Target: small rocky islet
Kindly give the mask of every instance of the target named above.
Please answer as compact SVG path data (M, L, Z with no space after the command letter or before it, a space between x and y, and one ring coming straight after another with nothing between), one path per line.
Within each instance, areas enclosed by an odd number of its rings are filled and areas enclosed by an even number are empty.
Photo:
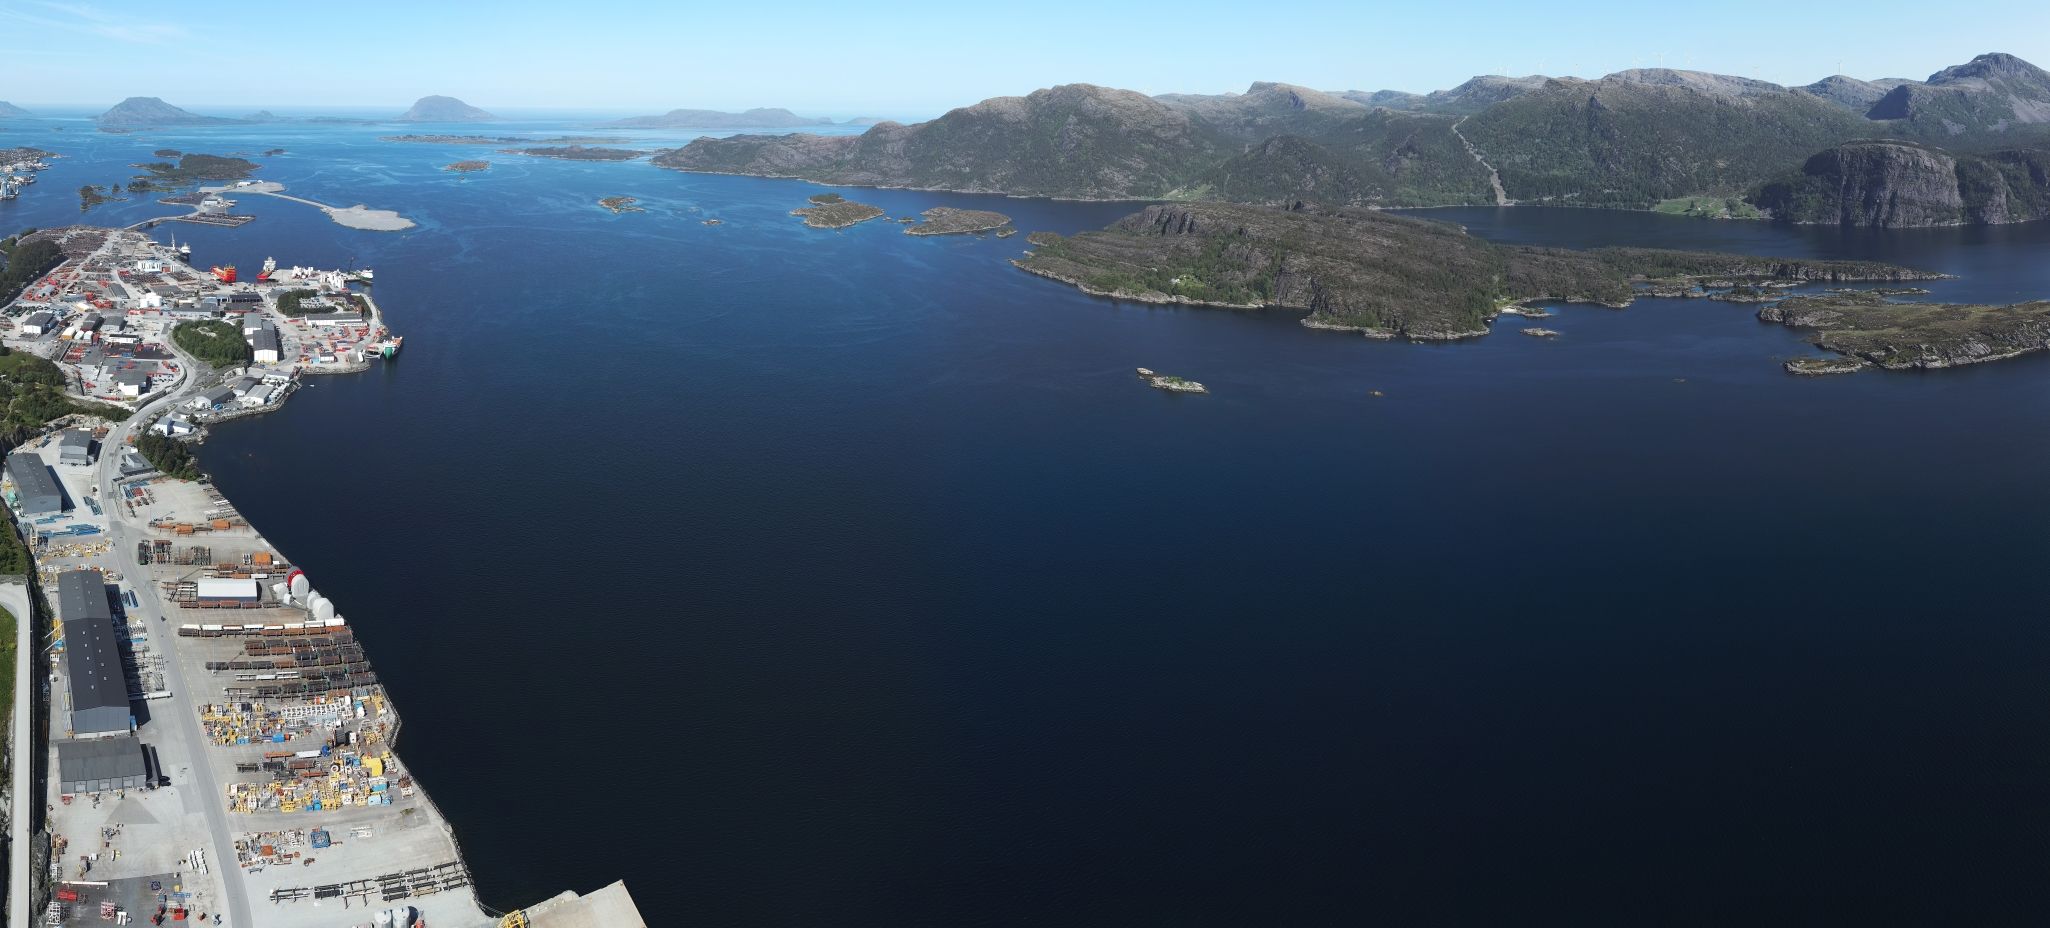
M811 196L808 201L813 205L791 211L791 215L803 218L807 227L825 229L837 229L849 227L885 215L885 211L879 207L849 200L836 193L824 193Z
M1205 394L1209 392L1203 384L1174 375L1162 374L1145 367L1136 367L1136 373L1139 378L1153 388L1170 392L1200 394Z
M636 198L629 196L613 196L600 199L597 204L617 215L628 212L645 212L644 208L639 206Z
M490 166L489 162L478 160L465 160L454 162L444 166L443 170L456 173L472 173L487 170Z

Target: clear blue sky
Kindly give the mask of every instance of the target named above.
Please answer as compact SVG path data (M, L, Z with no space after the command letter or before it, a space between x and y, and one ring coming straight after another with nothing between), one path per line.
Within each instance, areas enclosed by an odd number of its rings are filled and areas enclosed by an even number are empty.
M1278 80L1326 89L1437 89L1479 73L1598 75L1637 66L1685 67L1803 84L1839 70L1860 77L1920 77L1985 51L2006 51L2050 67L2050 1L1981 0L1961 16L1921 3L1826 4L1746 0L1680 6L1615 0L1561 4L1473 2L1343 3L1306 0L1145 2L1025 0L997 3L876 0L831 3L724 0L720 2L365 2L301 4L292 0L0 1L0 101L105 105L130 95L158 96L191 108L373 105L401 108L425 93L447 93L488 109L531 107L654 110L783 106L809 115L925 117L987 97L1079 80L1155 93L1239 91L1253 80Z

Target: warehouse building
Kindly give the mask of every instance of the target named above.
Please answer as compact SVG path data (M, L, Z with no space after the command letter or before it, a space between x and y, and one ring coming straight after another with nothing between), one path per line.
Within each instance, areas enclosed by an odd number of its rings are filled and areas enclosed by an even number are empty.
M304 317L309 325L316 327L351 326L363 325L365 320L361 314L356 312L337 312L329 313L308 314Z
M27 316L21 324L20 331L25 335L43 335L54 331L59 322L56 315L47 311L38 311Z
M58 613L63 629L67 683L70 695L70 727L73 737L86 738L125 734L132 731L129 690L120 655L104 580L99 572L79 570L58 575Z
M249 342L252 348L252 360L257 363L274 364L281 359L281 340L278 332L267 325L256 330L250 337Z
M31 517L58 514L63 511L64 496L49 468L38 454L18 452L8 456L6 469L14 484L22 515Z
M89 465L92 461L90 452L92 441L91 433L83 429L69 429L60 434L60 463L67 465Z
M69 795L143 788L149 781L148 763L145 748L133 735L122 737L61 741L57 745L61 793Z

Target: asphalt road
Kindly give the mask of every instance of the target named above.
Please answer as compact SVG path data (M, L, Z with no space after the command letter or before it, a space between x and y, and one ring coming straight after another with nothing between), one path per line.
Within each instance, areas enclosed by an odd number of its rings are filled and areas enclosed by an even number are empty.
M196 707L191 702L191 690L185 685L177 635L162 633L168 626L157 586L143 578L150 576L135 558L135 543L147 537L147 525L133 523L117 494L120 454L140 423L154 413L170 407L195 392L194 371L205 366L171 346L182 362L179 378L160 398L145 405L127 420L114 426L104 440L94 479L107 517L108 556L123 577L136 578L130 585L141 607L130 611L152 627L151 641L162 653L165 684L172 696L152 703L148 735L162 755L187 758L182 774L171 770L174 788L196 791L211 839L207 854L208 870L217 875L223 890L228 913L223 925L254 926L240 868L235 864L232 833L224 804L221 781L215 774Z

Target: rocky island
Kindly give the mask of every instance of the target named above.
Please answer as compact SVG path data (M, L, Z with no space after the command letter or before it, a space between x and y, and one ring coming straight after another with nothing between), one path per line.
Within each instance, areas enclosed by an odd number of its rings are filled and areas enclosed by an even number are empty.
M1203 384L1177 376L1161 374L1149 368L1141 367L1135 369L1140 379L1155 388L1171 392L1203 394L1209 392Z
M935 207L922 212L925 221L905 228L904 233L912 235L935 235L975 233L1002 229L1010 224L1010 217L993 211L960 209L949 207Z
M410 109L396 118L402 122L435 122L440 123L463 122L481 122L498 121L497 116L452 97L436 95L421 97Z
M885 211L875 206L847 200L838 194L826 193L812 196L808 199L813 205L791 211L791 215L802 217L806 225L813 228L832 229L844 228L885 215Z
M465 173L478 172L486 170L490 167L489 162L478 160L464 160L445 165L443 169L450 172Z
M1140 302L1305 311L1304 326L1381 337L1438 340L1485 335L1490 322L1507 306L1529 302L1582 302L1621 307L1651 288L1688 286L1703 280L1781 282L1906 281L1944 276L1874 262L1783 259L1632 248L1609 248L1586 251L1492 244L1449 224L1357 209L1291 209L1220 204L1150 206L1099 231L1068 237L1039 231L1028 237L1035 249L1013 263L1029 272L1068 283L1090 294Z
M645 212L644 208L637 205L637 199L629 196L613 196L600 199L598 203L612 212L616 215L627 212Z
M640 151L600 147L588 147L576 144L565 146L548 146L501 150L501 154L512 154L563 160L588 161L626 161L641 157L648 153Z
M94 118L102 130L130 130L143 128L234 124L240 120L194 114L154 97L130 97Z
M1869 365L1891 370L1944 368L2003 359L2050 348L2050 301L2035 301L2004 306L1893 302L1875 292L1795 296L1757 311L1761 320L1814 331L1815 346L1847 356L1843 359L1804 359L1787 363L1793 373L1843 373Z

